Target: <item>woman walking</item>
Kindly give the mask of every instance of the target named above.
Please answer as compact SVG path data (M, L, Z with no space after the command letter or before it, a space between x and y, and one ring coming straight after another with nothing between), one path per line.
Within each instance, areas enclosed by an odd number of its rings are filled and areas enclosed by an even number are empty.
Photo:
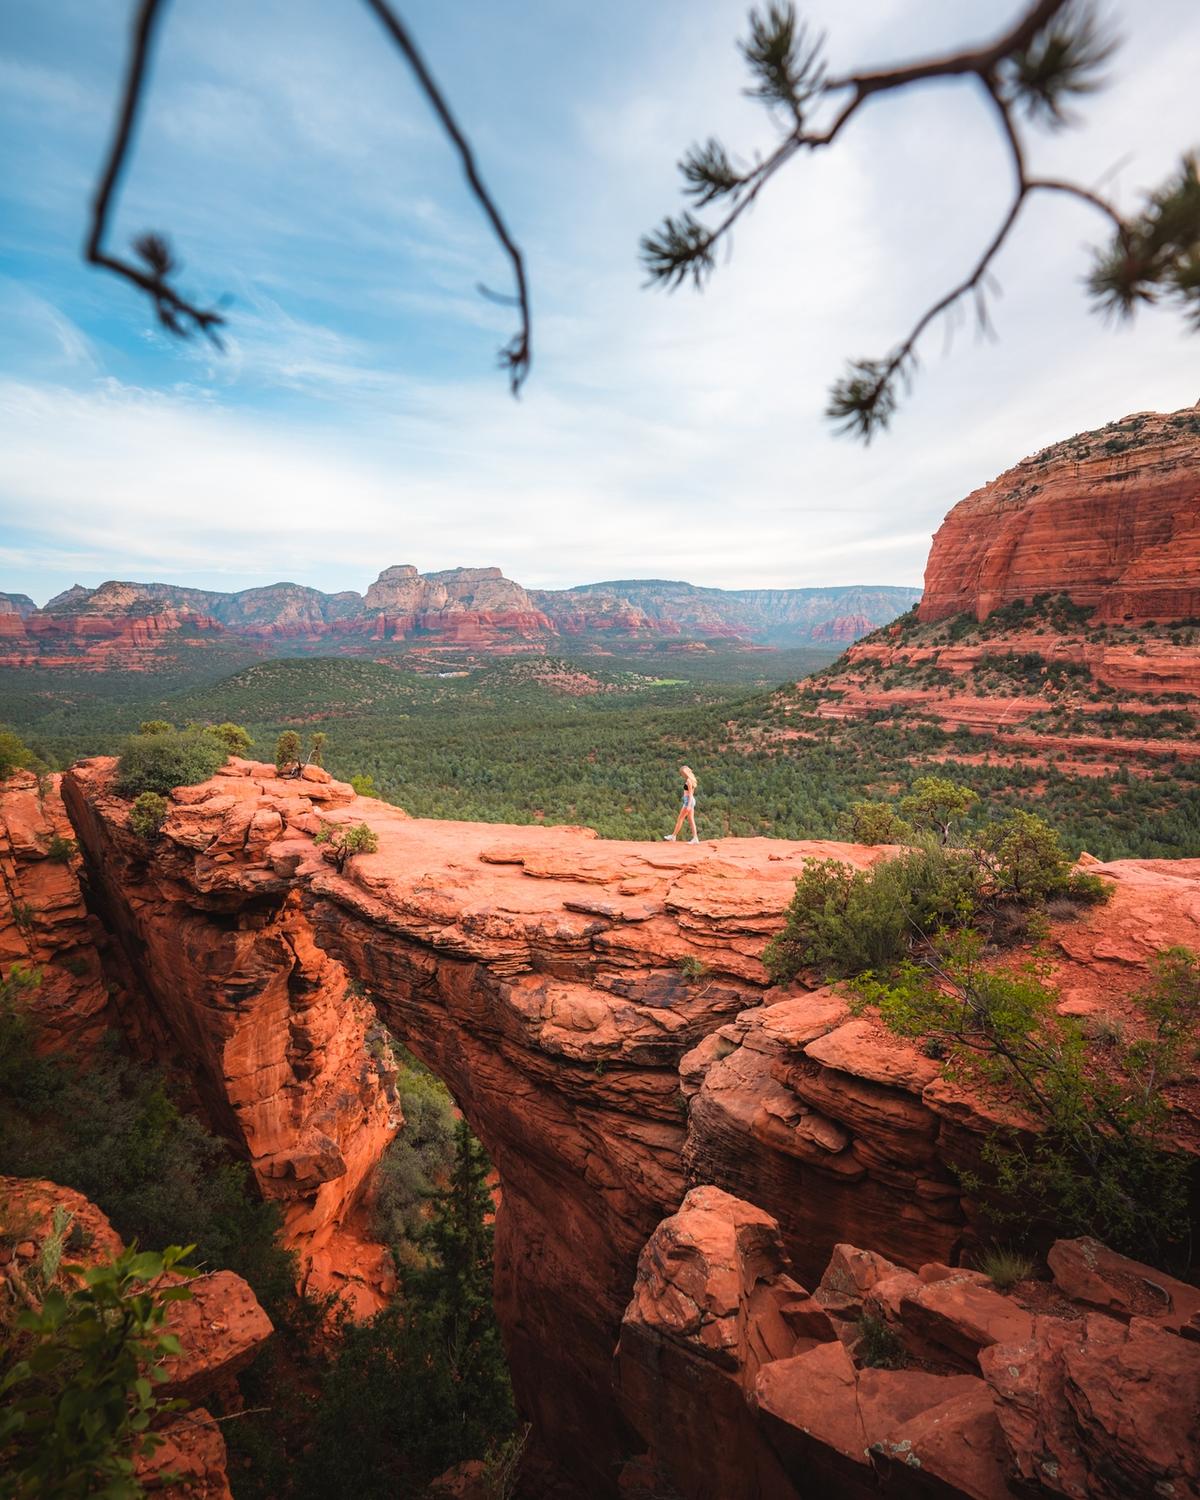
M690 844L699 844L695 818L695 798L697 779L690 767L684 765L679 768L684 780L684 785L681 808L672 834L664 836L665 841L676 841L686 820L690 826L691 832Z

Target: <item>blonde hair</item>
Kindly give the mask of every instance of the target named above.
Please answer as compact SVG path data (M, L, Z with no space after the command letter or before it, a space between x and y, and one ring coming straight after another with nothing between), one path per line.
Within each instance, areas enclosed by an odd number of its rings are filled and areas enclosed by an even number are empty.
M697 779L695 774L690 767L686 765L681 765L680 770L685 779L689 784L690 788L694 791L697 785Z

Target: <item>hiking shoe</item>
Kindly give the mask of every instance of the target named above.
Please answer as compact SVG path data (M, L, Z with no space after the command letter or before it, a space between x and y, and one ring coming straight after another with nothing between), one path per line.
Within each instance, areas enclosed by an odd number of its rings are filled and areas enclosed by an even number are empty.
M692 837L688 842L692 844L697 844L701 842L697 837Z
M665 835L663 840L671 842L676 841L675 835Z

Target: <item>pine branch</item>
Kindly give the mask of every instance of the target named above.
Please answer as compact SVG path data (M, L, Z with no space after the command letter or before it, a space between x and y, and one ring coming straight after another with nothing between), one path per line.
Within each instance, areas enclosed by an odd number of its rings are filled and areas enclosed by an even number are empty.
M867 442L888 427L917 368L917 344L933 322L972 298L981 330L990 332L986 294L994 285L993 266L1031 196L1065 194L1103 214L1113 227L1113 243L1097 257L1087 287L1101 309L1128 316L1139 302L1168 297L1178 302L1193 326L1200 330L1200 192L1194 156L1187 158L1177 180L1151 197L1142 219L1128 224L1109 200L1079 183L1030 175L1018 116L1054 129L1072 122L1067 101L1096 91L1117 41L1099 22L1095 0L1035 0L1004 34L983 45L888 68L830 77L821 60L822 40L810 41L790 2L751 14L749 39L741 48L756 83L748 92L773 107L787 107L793 120L773 152L748 172L737 172L724 146L714 140L694 149L679 163L685 190L699 208L725 198L731 206L712 227L688 212L641 239L641 255L651 283L673 290L688 279L701 290L714 269L716 248L770 179L799 152L828 148L868 99L945 77L975 78L994 113L1014 169L1012 195L1002 218L971 270L922 314L905 337L883 358L855 358L832 387L826 413L837 428ZM843 99L823 130L807 124L815 105Z

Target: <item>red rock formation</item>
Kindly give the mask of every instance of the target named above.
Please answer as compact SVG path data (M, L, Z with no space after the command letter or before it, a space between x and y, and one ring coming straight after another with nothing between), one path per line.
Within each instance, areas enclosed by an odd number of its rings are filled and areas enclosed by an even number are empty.
M981 620L999 606L1043 594L1067 593L1076 603L1096 608L1101 618L1113 621L1175 620L1200 617L1200 407L1165 415L1144 413L1059 443L1022 462L956 505L934 538L918 617L929 622L969 611Z
M232 1500L226 1472L226 1447L218 1424L200 1402L229 1398L236 1375L255 1359L274 1329L245 1280L229 1271L215 1271L190 1280L191 1300L172 1303L165 1328L179 1339L182 1352L164 1360L166 1380L159 1388L161 1398L185 1398L190 1408L157 1428L163 1444L153 1455L137 1459L137 1477L148 1490L184 1500ZM125 1247L103 1213L79 1193L48 1182L0 1176L0 1216L7 1227L20 1225L25 1238L12 1247L0 1243L0 1302L10 1298L21 1307L30 1295L28 1277L52 1228L55 1208L68 1212L72 1231L68 1254L71 1263L88 1267L118 1255Z
M305 1271L350 1210L400 1118L387 1096L388 1082L366 1044L370 1008L348 992L345 972L316 947L296 895L255 863L283 832L285 817L313 820L313 807L332 808L353 800L353 791L312 766L301 781L274 781L276 798L244 798L242 777L219 778L200 812L198 789L180 789L165 838L152 849L128 828L126 805L107 797L104 785L85 766L69 773L66 790L74 823L97 874L97 903L109 931L117 937L153 1013L149 1020L172 1039L213 1127L244 1150L263 1194L281 1202L288 1244L299 1251Z
M1200 1408L1200 1345L1179 1336L1171 1323L1200 1293L1144 1267L1104 1251L1109 1276L1127 1285L1157 1287L1155 1315L1139 1317L1127 1304L1106 1315L1080 1305L1060 1278L1057 1302L1032 1282L1001 1296L981 1274L930 1262L914 1273L847 1244L838 1246L812 1298L792 1279L778 1229L769 1215L717 1189L697 1187L653 1234L639 1261L636 1289L623 1320L615 1367L622 1405L647 1446L628 1493L677 1494L700 1500L759 1497L968 1496L975 1500L1004 1500L1018 1481L1032 1494L1106 1497L1200 1496L1200 1452L1193 1441ZM889 1329L897 1350L890 1369L867 1366L859 1321L866 1317ZM1063 1241L1052 1252L1062 1264L1095 1258L1097 1246Z
M7 977L16 966L41 972L41 984L27 995L37 1026L40 1047L86 1057L113 1019L99 952L105 940L98 923L87 913L79 883L81 864L72 828L63 806L58 775L40 780L30 772L19 772L0 784L0 977Z
M970 1210L945 1163L993 1123L988 1105L941 1080L936 1063L859 1019L831 992L770 991L761 959L805 859L834 854L865 866L887 850L739 838L696 847L601 842L587 831L417 821L327 780L279 781L271 767L236 761L206 785L178 790L161 838L148 846L127 831L127 805L111 794L111 762L88 761L67 776L67 800L110 915L216 1116L244 1145L266 1190L284 1194L316 1257L333 1243L333 1224L385 1141L349 974L394 1032L446 1081L500 1174L496 1299L521 1410L588 1494L610 1494L622 1461L637 1454L642 1411L672 1411L671 1382L688 1389L696 1350L667 1370L647 1342L628 1375L631 1405L618 1405L610 1383L610 1355L643 1245L692 1180L750 1201L730 1242L721 1214L699 1235L701 1281L726 1266L701 1355L726 1380L731 1349L765 1349L780 1379L777 1333L755 1334L764 1305L798 1336L828 1343L835 1308L811 1306L794 1287L765 1301L730 1259L749 1245L764 1262L789 1254L810 1283L820 1276L835 1240L857 1240L904 1266L952 1262L972 1237ZM1111 905L1052 932L1066 1000L1120 1016L1160 946L1200 943L1200 863L1122 862L1101 868L1118 886ZM937 1387L946 1397L895 1404L891 1381L853 1374L833 1348L778 1392L773 1463L791 1464L796 1390L815 1380L879 1411L876 1433L923 1421L921 1441L952 1476L980 1426L982 1385ZM962 1278L939 1291L919 1292L907 1271L894 1303L912 1338L938 1344L950 1376L961 1376L1000 1314ZM321 824L369 821L380 850L354 858L340 875L311 837ZM839 1417L820 1445L853 1494L862 1458L841 1453ZM655 1264L669 1282L679 1261L668 1243ZM683 957L702 960L708 972L692 981L678 967ZM739 1400L711 1398L735 1426ZM929 1413L953 1405L950 1430ZM678 1445L695 1449L702 1417ZM760 1438L729 1434L734 1450Z

